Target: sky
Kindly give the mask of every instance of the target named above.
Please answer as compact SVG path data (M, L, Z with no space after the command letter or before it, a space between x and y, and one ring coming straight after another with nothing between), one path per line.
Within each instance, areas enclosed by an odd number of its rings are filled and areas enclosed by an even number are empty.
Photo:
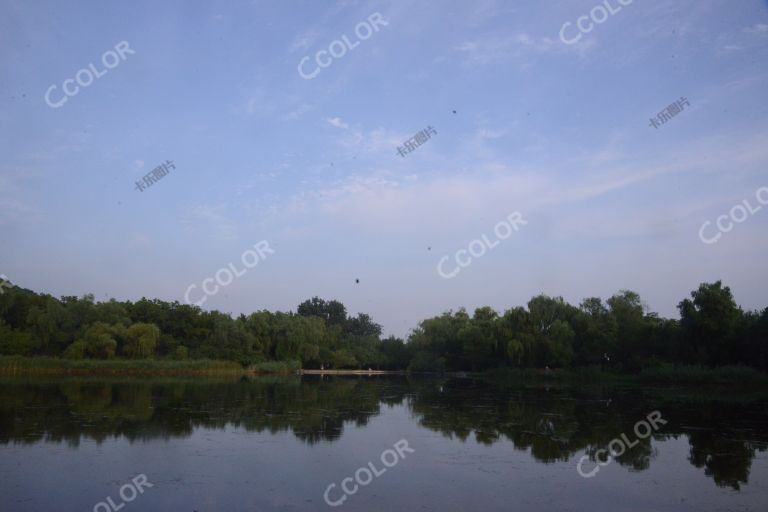
M768 307L768 203L768 150L768 1L683 0L391 1L84 1L68 5L52 1L0 0L0 274L19 286L57 296L93 293L97 299L203 301L201 307L239 314L265 309L287 311L313 296L342 301L350 313L366 312L390 334L405 336L423 319L450 310L490 306L501 312L543 292L577 304L585 297L608 297L622 289L636 290L651 311L677 318L677 304L701 283L722 279L745 310ZM168 174L140 190L135 183L169 160ZM263 240L268 246L255 266L244 267L243 255ZM236 276L223 271L204 296L201 283L232 263ZM405 142L425 130L430 138L408 151ZM525 221L508 229L510 214Z

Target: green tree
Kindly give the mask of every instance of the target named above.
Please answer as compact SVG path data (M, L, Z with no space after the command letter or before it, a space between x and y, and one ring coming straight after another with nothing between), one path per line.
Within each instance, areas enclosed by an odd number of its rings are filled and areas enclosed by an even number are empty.
M4 320L0 319L0 354L5 355L12 355L29 356L39 347L39 343L36 342L31 334L18 329L12 329Z
M644 344L647 335L644 311L644 306L638 294L628 290L622 290L607 300L610 314L616 326L615 361L628 371L636 371L641 368L648 353L647 348Z
M735 337L738 325L743 318L743 311L736 305L729 287L723 287L721 281L710 284L702 283L697 290L691 292L692 299L686 299L680 302L678 306L681 317L681 324L686 341L693 349L696 358L696 362L713 366L734 362Z
M345 368L354 368L358 367L358 361L351 353L346 350L342 349L334 352L332 357L332 361L333 367L338 369Z
M85 358L87 351L87 344L84 340L80 340L72 343L66 349L63 354L64 358L76 360Z
M123 351L126 356L132 358L149 358L153 356L157 347L160 336L160 330L155 324L137 323L129 327L125 336L126 340Z

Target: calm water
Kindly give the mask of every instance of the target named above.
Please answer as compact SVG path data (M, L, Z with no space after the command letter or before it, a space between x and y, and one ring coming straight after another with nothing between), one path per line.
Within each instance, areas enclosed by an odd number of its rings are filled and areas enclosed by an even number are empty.
M497 510L502 511L768 511L768 402L765 395L718 394L701 390L614 387L495 387L468 379L410 380L402 378L297 378L254 380L0 380L0 511L111 511L107 496L122 511L292 511L296 510L437 511ZM576 465L585 454L582 471L589 474L596 466L595 453L623 434L633 447L605 465L591 479L580 476ZM665 421L651 436L640 440L632 428L656 409ZM338 502L345 494L340 484L371 462L373 467L357 473L366 486L347 480L347 490L357 490L335 509L323 497L330 484L329 501ZM148 482L130 502L120 499L133 497L131 480L142 473Z

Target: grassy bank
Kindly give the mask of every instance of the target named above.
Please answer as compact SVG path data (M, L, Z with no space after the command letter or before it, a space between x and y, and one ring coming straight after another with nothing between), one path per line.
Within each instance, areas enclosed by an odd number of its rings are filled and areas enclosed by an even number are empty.
M727 366L716 368L710 368L694 366L664 366L664 367L644 369L638 377L641 382L648 383L662 383L707 386L707 385L718 386L763 387L768 387L768 375L751 368L742 366Z
M294 374L302 367L298 361L272 361L255 364L245 368L237 362L205 359L185 360L123 359L98 360L90 359L75 360L45 357L0 356L0 376L31 375L186 375L233 375L274 374L283 375Z
M639 384L663 384L732 387L768 387L768 375L748 367L738 366L729 366L717 368L711 368L695 366L666 366L645 369L638 374L629 374L617 373L594 368L559 369L553 370L531 369L515 369L503 368L490 371L482 374L482 378L495 381L515 383L535 381L549 381L569 383L597 383L601 382Z
M253 374L294 374L301 369L301 363L298 361L269 361L251 365L247 368L247 372Z
M196 360L154 360L150 359L140 360L115 359L109 360L74 360L44 357L34 357L0 356L0 375L6 376L27 375L224 375L243 374L244 370L240 364L234 362L204 359Z

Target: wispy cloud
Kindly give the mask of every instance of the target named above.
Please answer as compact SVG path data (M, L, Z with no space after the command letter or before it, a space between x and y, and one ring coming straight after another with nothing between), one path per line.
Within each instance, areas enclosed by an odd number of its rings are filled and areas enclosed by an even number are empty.
M296 36L289 46L289 52L292 53L309 48L313 45L318 38L320 34L318 31L313 30L309 30Z
M495 35L464 41L453 48L458 53L465 64L482 66L512 60L527 64L529 60L542 55L550 54L571 53L575 52L582 55L594 47L596 43L594 39L584 38L574 45L566 45L559 41L550 37L536 37L524 32L519 32L513 35Z
M342 120L341 118L337 117L332 117L327 119L327 122L333 126L341 129L345 129L345 130L349 128L349 125Z
M757 24L753 26L745 28L744 31L751 34L761 34L768 35L768 24L762 23L761 24Z
M426 179L398 179L391 173L380 171L366 175L351 176L328 185L294 196L290 202L293 213L309 214L316 218L318 214L327 215L334 224L350 225L363 230L385 230L389 232L449 232L456 227L516 209L526 212L547 212L554 208L571 207L576 204L588 206L590 201L669 175L694 172L701 173L716 172L723 167L736 166L747 169L768 161L768 132L749 137L717 136L675 148L675 159L659 155L650 160L631 154L624 154L613 148L600 148L568 164L580 168L592 169L588 173L566 178L550 169L513 169L502 162L487 162L469 174L453 174L447 169ZM655 216L656 205L649 205L647 213L650 218ZM692 200L685 211L694 211L698 207ZM639 233L650 224L637 223ZM600 233L618 232L615 227ZM597 232L594 227L584 233ZM711 198L700 198L706 202Z
M262 88L256 88L244 102L244 110L247 115L256 115L263 116L271 114L275 111L275 98L270 98Z
M293 120L298 119L302 115L314 109L314 107L307 103L302 102L286 114L285 119L289 120Z
M33 207L26 202L19 198L22 193L21 188L11 179L9 175L3 176L0 173L0 225L9 225L25 223L35 223L41 221L41 213L37 208Z
M182 216L182 223L189 229L194 231L202 228L211 230L218 234L221 238L228 239L234 238L237 232L236 224L223 213L226 205L213 206L207 205L200 205L192 208Z

